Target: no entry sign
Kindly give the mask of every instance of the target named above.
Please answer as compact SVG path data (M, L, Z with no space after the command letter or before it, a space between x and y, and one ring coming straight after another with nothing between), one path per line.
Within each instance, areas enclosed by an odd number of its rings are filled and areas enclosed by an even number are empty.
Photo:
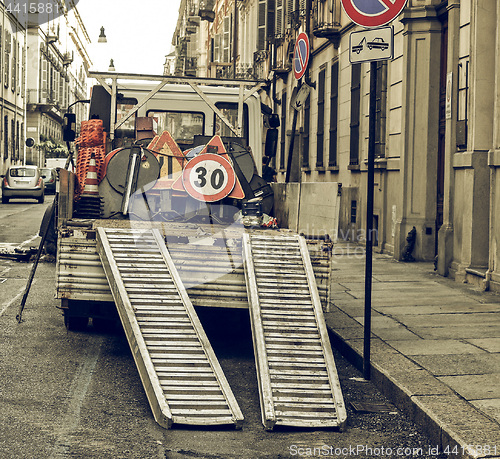
M310 50L309 40L307 35L303 32L299 34L299 35L296 41L294 49L294 74L296 79L299 80L303 76L306 71L309 60Z
M378 27L386 24L393 20L401 13L407 2L407 0L342 0L342 3L344 10L351 20L357 24L364 27Z
M201 154L190 160L184 169L182 175L182 180L185 190L194 198L200 201L209 202L219 201L230 194L234 187L236 182L236 178L234 170L231 164L224 158L217 154L208 153Z

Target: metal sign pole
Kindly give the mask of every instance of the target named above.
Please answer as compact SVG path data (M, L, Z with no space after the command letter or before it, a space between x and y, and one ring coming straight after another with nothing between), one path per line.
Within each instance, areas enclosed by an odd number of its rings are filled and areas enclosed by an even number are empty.
M371 376L370 351L371 349L371 319L372 297L372 258L373 236L374 174L375 140L375 131L377 72L377 61L370 62L370 80L369 131L368 154L367 196L366 231L366 251L365 274L365 291L364 314L364 339L363 362L363 369L364 379L370 380Z

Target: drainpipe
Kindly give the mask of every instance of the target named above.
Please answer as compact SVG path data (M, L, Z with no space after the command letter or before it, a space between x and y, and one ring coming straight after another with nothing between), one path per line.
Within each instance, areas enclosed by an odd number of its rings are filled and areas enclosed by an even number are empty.
M232 55L233 61L233 78L236 79L237 69L237 63L236 65L238 54L238 18L238 9L237 4L238 0L234 0L234 15L233 22L234 20L233 29L234 32L233 37L233 57Z

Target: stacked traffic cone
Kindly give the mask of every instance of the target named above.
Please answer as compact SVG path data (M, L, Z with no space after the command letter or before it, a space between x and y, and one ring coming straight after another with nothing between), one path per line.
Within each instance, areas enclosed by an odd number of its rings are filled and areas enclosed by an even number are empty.
M103 179L104 175L105 146L106 134L103 129L103 120L94 119L86 121L82 121L80 135L76 141L78 149L76 169L77 183L75 187L75 200L82 194L90 162L91 155L94 155L97 171L97 177L99 182Z
M101 214L101 198L98 189L98 180L96 162L94 153L92 153L90 157L88 170L86 176L82 193L76 202L74 216L77 218L100 218Z

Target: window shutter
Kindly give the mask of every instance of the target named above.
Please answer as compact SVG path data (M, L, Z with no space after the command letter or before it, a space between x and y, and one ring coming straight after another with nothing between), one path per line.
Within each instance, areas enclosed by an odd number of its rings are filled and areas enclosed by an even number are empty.
M230 61L230 45L231 39L230 35L231 29L231 19L229 16L225 17L224 16L223 27L223 62L225 63L229 63Z
M265 50L266 40L266 8L267 0L259 0L258 11L258 37L257 50L260 51Z
M215 36L214 43L214 62L220 62L220 52L221 38L220 34L216 34Z
M299 12L300 16L305 16L306 12L306 0L299 0Z
M278 38L283 38L284 34L284 1L286 0L276 0L275 7L275 37Z
M11 76L11 89L13 93L16 89L16 77L17 61L16 57L17 51L17 42L16 38L13 38L12 55L12 60L11 67L12 65Z
M40 88L41 92L40 97L45 98L47 97L48 81L48 63L44 55L41 55L41 73L40 77L41 79L40 83Z
M276 4L276 0L268 0L267 5L267 14L266 35L268 40L273 40L275 36L275 28Z
M351 66L351 110L350 133L350 165L359 165L359 141L360 119L360 108L361 70L361 64L357 63Z
M337 166L337 135L338 113L338 92L339 64L337 60L336 62L332 64L331 71L332 72L331 76L330 121L330 129L329 152L329 166Z
M295 8L295 0L286 0L286 13L285 11L286 17L286 27L288 28L292 28L293 24L293 20Z
M326 69L322 69L319 73L318 83L317 116L317 150L316 167L322 167L324 162L324 140L325 108L325 89Z
M10 61L11 39L11 34L7 31L5 31L5 48L4 69L4 84L6 88L9 86L10 65Z

